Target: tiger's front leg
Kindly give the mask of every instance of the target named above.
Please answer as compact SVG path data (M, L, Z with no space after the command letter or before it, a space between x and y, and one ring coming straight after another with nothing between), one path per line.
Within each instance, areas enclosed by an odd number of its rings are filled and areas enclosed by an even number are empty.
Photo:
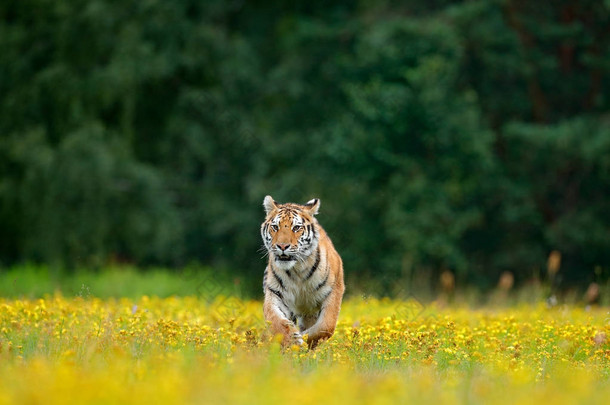
M281 334L283 337L282 345L285 346L292 344L302 345L303 341L303 337L297 326L287 317L282 308L280 300L276 297L267 293L266 292L263 306L263 310L265 319L270 325L270 330L274 335Z
M342 285L340 288L335 288L323 304L317 320L311 327L302 332L302 336L307 336L307 340L308 346L312 349L316 347L320 342L330 338L333 334L335 330L340 310L344 289Z

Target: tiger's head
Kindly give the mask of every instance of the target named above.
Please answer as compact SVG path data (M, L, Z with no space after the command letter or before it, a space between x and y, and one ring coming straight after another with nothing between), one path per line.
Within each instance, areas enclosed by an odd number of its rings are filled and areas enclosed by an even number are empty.
M320 199L312 199L304 205L290 203L282 204L276 203L271 196L266 196L263 203L266 213L266 218L261 227L261 234L265 247L269 253L270 259L279 267L285 269L291 268L298 262L304 262L308 256L314 252L318 245L319 234L316 229L317 221L314 216L319 212Z

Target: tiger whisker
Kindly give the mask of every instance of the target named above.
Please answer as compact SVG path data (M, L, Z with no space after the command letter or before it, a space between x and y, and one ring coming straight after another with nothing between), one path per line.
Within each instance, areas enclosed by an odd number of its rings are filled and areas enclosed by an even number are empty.
M269 255L269 252L265 246L263 244L257 251L260 253L262 253L261 259L263 259Z

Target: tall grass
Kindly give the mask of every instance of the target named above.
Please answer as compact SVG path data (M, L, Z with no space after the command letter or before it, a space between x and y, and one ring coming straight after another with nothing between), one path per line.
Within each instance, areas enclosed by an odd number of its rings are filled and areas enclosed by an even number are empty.
M5 269L0 268L0 296L16 298L37 298L57 293L69 297L85 297L93 296L101 298L118 297L136 298L145 295L163 297L168 297L173 295L213 297L219 294L243 296L239 280L233 280L226 271L215 271L207 267L191 266L181 270L172 271L167 269L155 268L144 270L128 266L112 266L96 271L81 269L71 272L46 266L26 264Z

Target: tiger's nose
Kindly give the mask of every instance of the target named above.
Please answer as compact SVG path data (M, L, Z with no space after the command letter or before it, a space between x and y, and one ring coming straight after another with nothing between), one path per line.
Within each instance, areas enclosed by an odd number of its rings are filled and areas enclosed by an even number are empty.
M290 247L290 244L276 244L277 247L282 251L284 251Z

